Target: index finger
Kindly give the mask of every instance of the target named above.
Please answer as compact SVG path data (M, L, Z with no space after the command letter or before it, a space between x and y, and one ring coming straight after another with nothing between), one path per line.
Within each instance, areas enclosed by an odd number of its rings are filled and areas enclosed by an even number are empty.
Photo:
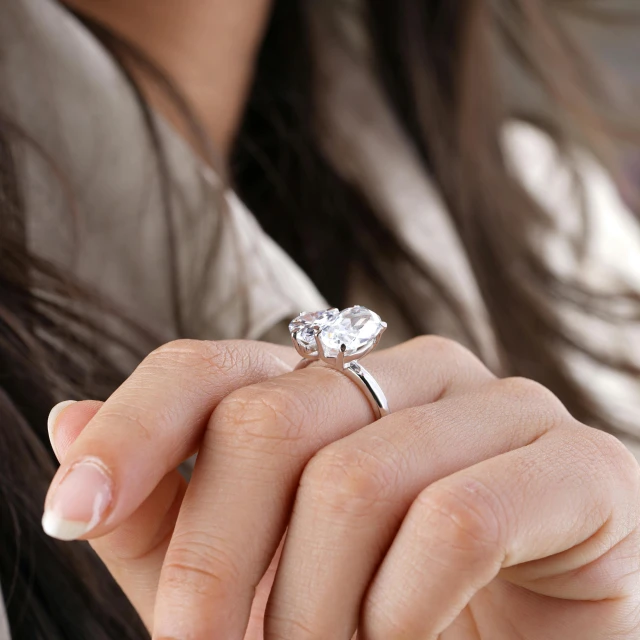
M180 340L163 346L151 353L103 405L68 450L48 492L42 526L48 534L59 539L72 540L90 533L92 537L106 534L134 512L166 474L195 452L210 414L221 400L234 390L290 371L297 358L294 349L250 341L227 341L211 342ZM70 406L64 411L71 413L76 407Z

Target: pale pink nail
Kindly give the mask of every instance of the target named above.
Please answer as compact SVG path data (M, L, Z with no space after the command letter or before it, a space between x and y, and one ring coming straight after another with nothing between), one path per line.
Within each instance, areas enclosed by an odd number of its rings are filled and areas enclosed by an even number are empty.
M55 490L48 498L42 522L43 529L48 535L61 540L73 540L87 533L100 523L112 499L112 482L102 463L98 460L89 458L81 461L72 466Z

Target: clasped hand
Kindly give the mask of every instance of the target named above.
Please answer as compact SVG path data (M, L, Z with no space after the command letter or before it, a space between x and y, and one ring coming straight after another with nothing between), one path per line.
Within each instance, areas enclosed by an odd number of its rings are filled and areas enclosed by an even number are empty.
M292 349L254 342L174 342L155 350L105 403L86 401L59 407L51 413L52 442L61 464L47 498L46 529L62 538L88 538L158 640L350 640L357 630L359 640L628 640L640 638L639 466L619 440L577 422L549 390L524 378L497 379L472 355L452 341L427 336L369 356L365 362L387 394L392 414L375 422L367 398L347 377L321 364L292 372L298 357ZM197 463L188 485L176 468L197 451Z

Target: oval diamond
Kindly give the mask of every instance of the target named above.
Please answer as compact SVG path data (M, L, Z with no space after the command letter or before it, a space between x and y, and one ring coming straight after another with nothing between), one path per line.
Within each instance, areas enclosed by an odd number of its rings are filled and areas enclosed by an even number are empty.
M322 329L334 321L338 316L340 312L336 308L316 312L304 313L295 318L289 325L289 330L292 336L294 336L300 346L309 353L317 351L314 331L314 327L318 326Z
M345 356L353 355L373 344L384 329L384 325L379 316L367 308L360 306L355 306L344 310L338 314L334 321L323 328L320 334L320 338L326 357L337 357L343 343L346 347Z

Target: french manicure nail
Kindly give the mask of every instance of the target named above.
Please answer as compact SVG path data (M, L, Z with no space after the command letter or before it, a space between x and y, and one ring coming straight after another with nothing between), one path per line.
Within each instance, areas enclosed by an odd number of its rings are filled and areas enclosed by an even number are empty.
M54 439L54 431L57 420L60 415L64 409L71 405L77 402L74 400L69 400L58 403L51 410L49 414L47 424L48 428L48 432L51 443L55 453L56 449Z
M67 473L47 500L42 522L43 529L49 536L62 540L74 540L90 531L99 524L112 499L112 481L104 466L99 460L89 458L76 463Z

